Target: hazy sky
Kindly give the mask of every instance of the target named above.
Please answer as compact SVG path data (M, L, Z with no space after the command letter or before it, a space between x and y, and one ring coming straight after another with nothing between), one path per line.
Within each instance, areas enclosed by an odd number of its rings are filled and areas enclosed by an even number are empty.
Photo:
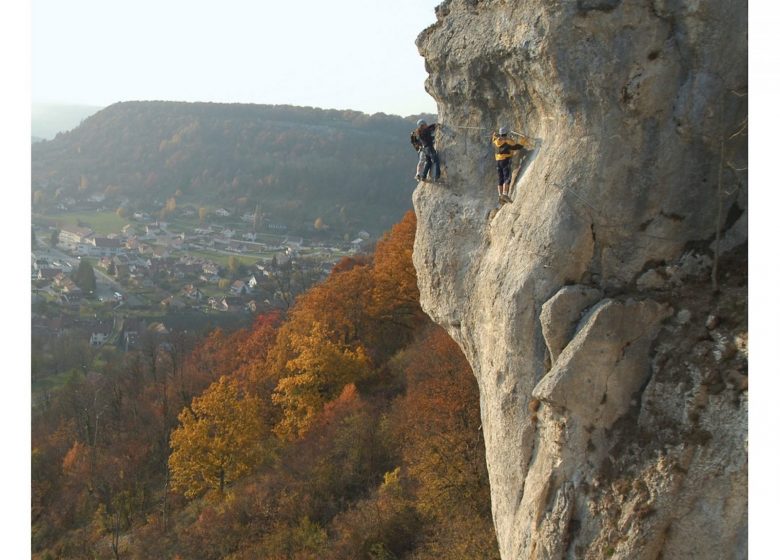
M414 44L417 34L436 20L434 8L442 0L298 0L290 3L277 0L135 0L131 2L112 0L32 0L32 102L57 102L103 106L126 100L169 100L287 104L401 114L437 111L434 100L424 91L425 65Z

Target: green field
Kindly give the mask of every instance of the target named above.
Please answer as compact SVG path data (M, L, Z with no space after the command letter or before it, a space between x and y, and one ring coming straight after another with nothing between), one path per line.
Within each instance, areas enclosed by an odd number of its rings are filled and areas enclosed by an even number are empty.
M193 250L187 249L182 252L193 257L201 258L212 261L218 265L224 267L228 267L228 260L231 256L235 256L238 260L240 265L250 266L260 258L259 256L244 256L224 254L225 253L197 250ZM272 254L269 254L267 258L271 258Z
M87 225L99 235L106 235L112 233L121 233L121 228L132 221L119 217L114 211L92 212L85 211L76 213L64 213L45 215L33 214L33 222L58 227L62 227L67 225L76 226L80 222Z

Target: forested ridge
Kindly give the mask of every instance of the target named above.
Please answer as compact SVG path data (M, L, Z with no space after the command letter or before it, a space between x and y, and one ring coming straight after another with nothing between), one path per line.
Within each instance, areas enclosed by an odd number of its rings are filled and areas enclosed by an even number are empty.
M146 336L140 348L94 372L75 373L63 389L48 395L32 412L32 546L34 558L306 559L463 559L498 558L491 518L477 386L467 362L455 343L422 313L411 257L416 221L410 211L377 245L374 254L342 259L327 280L301 295L288 313L259 315L251 328L228 333L217 330L197 342L178 332L164 339Z
M268 214L282 220L311 222L319 216L328 223L351 223L384 232L409 209L415 156L407 140L415 117L402 118L398 116L289 106L148 101L115 103L86 119L80 126L49 141L35 143L32 148L32 191L44 193L47 199L104 194L110 203L130 199L134 205L154 204L174 196L200 205L211 204L251 212L257 204Z

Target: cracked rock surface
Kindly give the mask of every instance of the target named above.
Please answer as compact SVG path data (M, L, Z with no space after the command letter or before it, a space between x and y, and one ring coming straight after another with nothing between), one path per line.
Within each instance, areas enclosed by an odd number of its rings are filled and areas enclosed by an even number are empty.
M437 7L437 21L416 40L429 72L426 88L438 103L440 127L436 135L445 184L421 184L413 195L418 224L414 254L423 308L460 343L478 380L495 526L502 558L747 558L747 173L747 6L745 0L581 0L571 1L449 0ZM488 133L505 125L534 139L536 146L511 193L514 202L496 209L496 177ZM717 266L718 292L712 292L712 269Z

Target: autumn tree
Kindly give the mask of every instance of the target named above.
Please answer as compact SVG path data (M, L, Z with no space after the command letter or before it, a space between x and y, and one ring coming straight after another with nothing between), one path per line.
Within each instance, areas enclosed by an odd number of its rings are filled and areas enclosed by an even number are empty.
M388 234L381 239L377 245L374 257L373 268L375 283L372 295L373 310L383 319L395 325L408 329L419 323L423 313L420 307L416 273L412 260L412 256L416 227L416 216L410 209L399 223L394 226Z
M235 377L239 382L244 383L257 393L265 393L269 389L273 388L272 381L275 373L269 369L267 362L268 354L276 341L279 325L281 321L281 314L277 311L264 314L259 314L255 319L251 329L247 330L244 337L239 333L233 355L236 365L233 369Z
M252 231L256 232L260 224L262 215L261 210L261 206L257 203L253 216L252 227Z
M373 285L370 295L369 312L377 326L382 349L387 356L411 341L413 334L427 319L420 305L416 273L412 260L412 256L416 226L416 216L412 210L378 242L374 255L372 272L373 276Z
M327 532L317 524L313 522L305 515L294 525L282 525L275 527L274 531L264 538L259 549L255 554L262 554L261 558L274 559L290 558L303 560L309 558L323 558L323 554L327 540ZM259 556L251 556L256 559Z
M275 429L276 433L289 439L300 437L307 431L316 414L321 410L325 403L337 396L345 385L358 381L368 373L369 361L364 349L360 345L353 349L334 341L334 335L321 323L313 322L308 333L291 333L289 342L293 358L288 361L285 368L289 372L279 380L272 398L274 403L282 408L282 419Z
M202 225L205 222L208 212L206 208L201 206L198 210L199 221Z
M179 416L180 427L173 431L170 439L172 452L169 461L172 488L190 498L198 496L209 490L218 490L221 494L227 485L248 474L261 463L266 451L262 444L268 431L262 420L263 403L260 399L240 390L236 383L223 376L200 396L193 399L191 407L183 409Z
M201 390L221 376L232 376L244 366L253 365L254 360L253 351L257 351L257 358L263 357L266 351L255 345L246 341L257 333L253 328L251 335L247 329L243 329L230 333L225 333L221 328L217 328L207 335L194 349L186 361L187 378L197 380ZM275 326L279 316L275 314L267 317L268 324L263 320L267 316L259 315L256 321L256 325L261 324L269 331L259 337L275 338ZM203 380L209 380L206 384L202 386Z
M401 416L396 418L396 424L403 432L411 472L428 484L423 494L426 508L440 509L445 498L454 504L467 496L475 497L487 490L482 480L484 469L481 453L482 444L479 428L481 423L476 382L467 361L454 341L440 328L434 328L408 352L406 369L408 382L407 394L401 402ZM482 499L471 503L485 503Z
M343 258L326 280L296 298L288 313L260 314L252 327L228 332L217 329L196 344L169 334L164 340L141 335L137 350L92 361L91 355L69 357L55 366L61 370L86 364L64 387L44 397L33 421L32 487L33 547L35 557L113 557L232 559L330 558L340 560L416 559L493 560L499 558L491 518L476 382L457 344L420 314L411 255L415 229L414 214L410 214L377 244L376 254ZM52 342L74 351L77 344L66 335ZM207 493L223 499L186 501Z
M367 312L368 303L367 298L372 289L373 279L370 268L366 263L358 263L353 268L337 274L333 274L324 282L311 288L304 296L298 298L290 314L289 323L292 329L300 332L308 330L310 324L316 319L334 340L348 347L361 342L364 347L369 345L366 338L371 332L371 319Z
M407 394L396 403L388 425L395 441L399 442L406 470L416 486L416 509L431 522L421 558L498 559L497 547L491 523L490 498L482 435L478 388L470 367L457 345L441 328L435 326L405 352L403 357L407 379Z
M378 427L381 417L373 402L361 397L355 385L348 383L337 397L328 402L316 416L303 437L287 445L282 452L283 461L279 466L280 485L294 490L293 499L286 503L280 503L277 516L280 521L293 522L305 514L318 521L327 521L347 504L369 493L381 480L382 474L395 466L388 455Z
M405 487L410 483L402 478L400 467L384 474L383 481L370 497L360 501L347 511L337 516L333 523L335 535L328 557L336 560L404 558L413 549L422 535L423 521L419 513L415 508L412 493Z

